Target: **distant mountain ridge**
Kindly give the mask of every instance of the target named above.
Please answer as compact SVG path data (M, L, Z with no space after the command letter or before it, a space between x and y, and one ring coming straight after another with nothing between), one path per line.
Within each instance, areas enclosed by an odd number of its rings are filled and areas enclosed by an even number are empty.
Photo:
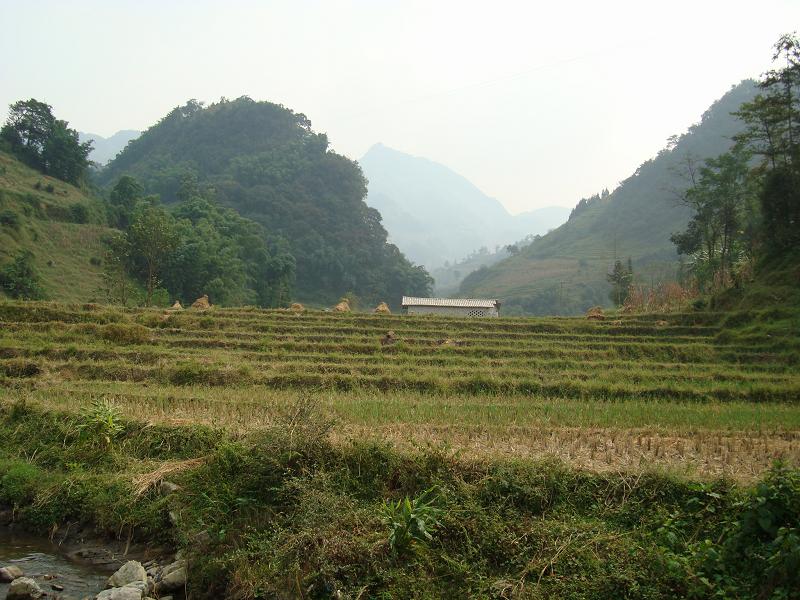
M142 132L135 130L121 130L107 138L93 133L79 132L79 140L83 142L92 140L93 144L93 149L89 157L89 159L102 166L117 156L131 140L138 138Z
M669 235L685 228L692 212L678 201L677 192L688 187L688 181L681 175L687 156L699 160L721 155L730 148L733 136L742 130L743 124L731 113L755 96L757 89L753 81L747 80L733 87L704 113L701 120L672 142L655 157L646 161L610 195L582 201L565 224L527 246L517 255L472 273L462 281L459 293L468 296L500 297L506 301L506 314L576 314L593 305L609 303L606 276L614 260L631 258L638 281L647 283L675 279L678 257Z
M548 207L513 216L497 200L486 195L468 180L445 166L427 159L406 154L378 143L371 148L359 162L368 180L367 204L379 210L391 240L414 261L421 263L430 269L461 259L482 247L493 249L497 246L511 243L531 234L542 234L566 221L570 209L563 207Z

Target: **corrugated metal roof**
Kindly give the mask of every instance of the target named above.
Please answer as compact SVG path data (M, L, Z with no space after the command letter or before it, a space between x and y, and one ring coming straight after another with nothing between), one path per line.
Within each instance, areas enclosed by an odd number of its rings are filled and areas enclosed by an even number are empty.
M448 307L483 308L494 308L499 304L497 300L493 299L460 299L438 298L429 298L407 297L404 296L402 300L402 306L425 306Z

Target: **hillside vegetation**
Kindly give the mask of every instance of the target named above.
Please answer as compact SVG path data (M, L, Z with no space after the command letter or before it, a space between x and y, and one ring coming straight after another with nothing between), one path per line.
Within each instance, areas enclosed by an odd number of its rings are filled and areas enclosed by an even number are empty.
M623 318L615 321L554 318L488 320L231 309L168 312L40 303L0 303L0 503L14 507L16 520L43 532L86 521L115 536L188 548L191 597L357 597L709 598L723 589L733 597L796 597L797 571L793 566L800 486L797 472L772 463L777 457L796 464L800 457L799 350L756 335L725 339L736 316L708 313ZM750 314L751 323L769 323L776 314L765 311ZM158 489L163 479L182 486L166 497Z
M34 267L41 277L41 285L46 297L65 301L84 302L101 296L103 261L106 249L103 240L112 230L105 225L105 211L101 202L93 198L84 190L38 172L6 153L0 151L0 265L9 264L20 251L30 250ZM0 297L5 295L0 285Z
M687 159L699 160L720 155L730 147L733 136L744 129L744 125L732 113L755 96L757 89L753 81L745 81L733 88L709 108L700 121L651 160L644 163L610 195L580 202L565 225L535 241L517 255L488 268L476 271L462 282L460 293L468 297L504 297L508 309L528 314L573 314L585 311L590 305L609 305L607 275L615 260L631 258L638 282L647 283L673 280L677 274L678 256L670 235L686 228L693 211L680 202L680 195L690 184L687 172Z
M157 194L167 204L177 202L181 184L187 176L195 178L201 186L212 191L218 202L261 224L269 235L285 239L296 262L296 296L304 302L331 303L350 292L370 303L381 301L398 303L403 294L427 295L431 281L424 269L411 264L394 245L388 243L379 212L365 205L366 182L357 164L329 149L327 136L314 132L307 117L278 105L242 97L233 101L222 100L205 108L194 100L174 110L132 142L100 173L100 182L110 186L123 175L131 175L143 184L146 193Z

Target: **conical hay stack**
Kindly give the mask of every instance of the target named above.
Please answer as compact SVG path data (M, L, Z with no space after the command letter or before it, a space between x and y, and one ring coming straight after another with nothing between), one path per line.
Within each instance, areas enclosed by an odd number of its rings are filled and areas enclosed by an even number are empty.
M603 310L600 306L596 306L587 310L586 314L586 318L590 320L604 320L605 316Z
M336 312L349 312L351 311L349 303L346 301L342 301L335 305L333 309Z
M207 295L203 295L202 297L197 299L192 305L192 308L196 309L201 310L209 309L211 306Z
M391 311L386 302L381 302L374 310L375 313L378 313L391 314Z
M305 310L304 305L300 303L292 303L290 307L290 310L296 312L301 312Z
M175 302L169 310L176 311L184 310L181 304L177 299Z

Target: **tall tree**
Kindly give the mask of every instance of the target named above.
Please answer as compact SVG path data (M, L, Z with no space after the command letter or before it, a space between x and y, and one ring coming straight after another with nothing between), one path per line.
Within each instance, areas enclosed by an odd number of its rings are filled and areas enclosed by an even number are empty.
M144 263L146 287L146 306L152 305L153 290L157 287L162 268L178 245L179 237L172 216L160 206L145 206L137 213L131 225L128 235L133 255L141 258Z
M29 165L47 174L72 184L78 184L84 175L89 163L88 156L91 151L91 142L80 143L77 131L69 128L67 122L54 117L51 106L34 99L19 101L10 106L8 119L0 132L0 137L6 142L13 153Z
M607 280L613 286L609 293L609 298L618 306L623 305L629 294L630 287L633 280L633 273L632 262L629 258L627 267L619 260L615 261L612 271L607 274Z

